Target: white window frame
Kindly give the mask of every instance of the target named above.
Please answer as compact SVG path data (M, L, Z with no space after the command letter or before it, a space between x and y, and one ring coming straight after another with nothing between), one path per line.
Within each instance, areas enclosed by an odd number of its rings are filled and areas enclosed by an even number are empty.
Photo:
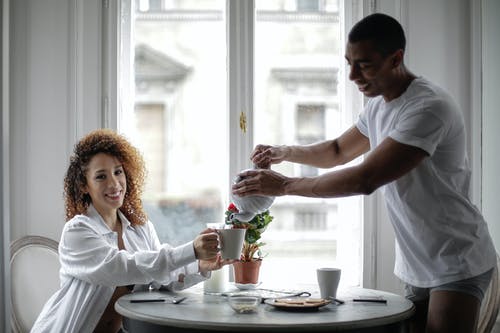
M229 119L229 143L230 141L229 153L230 161L235 162L230 164L229 173L229 184L232 184L232 175L236 175L239 171L251 167L249 157L253 149L254 144L252 135L254 126L253 108L254 92L254 47L254 32L255 0L235 1L226 1L227 7L227 28L228 54L228 97ZM246 115L247 125L247 134L243 133L239 127L239 118L242 111Z

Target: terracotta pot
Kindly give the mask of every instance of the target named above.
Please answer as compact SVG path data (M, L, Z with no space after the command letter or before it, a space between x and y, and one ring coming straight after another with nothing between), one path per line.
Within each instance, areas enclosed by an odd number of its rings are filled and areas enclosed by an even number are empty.
M257 284L259 281L259 275L260 267L262 263L262 260L257 260L253 261L249 261L247 262L243 261L237 262L233 264L234 269L234 273L235 283L246 284Z

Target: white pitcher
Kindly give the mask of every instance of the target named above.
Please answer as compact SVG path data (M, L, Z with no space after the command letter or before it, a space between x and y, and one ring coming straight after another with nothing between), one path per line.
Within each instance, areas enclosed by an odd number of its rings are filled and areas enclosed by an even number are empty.
M275 197L273 196L254 195L241 197L237 195L231 194L231 200L238 210L238 213L233 213L230 217L231 220L236 219L242 222L248 222L253 219L256 215L261 213L269 209L274 201ZM243 180L242 176L237 176L234 180L234 184L235 184Z

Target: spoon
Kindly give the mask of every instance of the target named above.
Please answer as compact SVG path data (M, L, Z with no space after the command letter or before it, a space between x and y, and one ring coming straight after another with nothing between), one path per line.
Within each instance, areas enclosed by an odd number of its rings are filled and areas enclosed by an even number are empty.
M188 297L181 297L179 298L174 298L172 301L173 304L179 304L187 298Z

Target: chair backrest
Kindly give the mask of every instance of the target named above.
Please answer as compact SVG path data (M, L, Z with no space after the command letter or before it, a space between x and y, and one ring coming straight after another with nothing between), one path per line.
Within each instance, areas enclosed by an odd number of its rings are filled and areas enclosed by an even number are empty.
M500 265L500 257L497 256L497 265L493 273L492 279L483 300L480 311L477 333L487 333L491 332L494 326L498 316L499 311L500 297L500 277L499 273Z
M46 302L50 297L59 287L59 271L60 267L58 255L58 242L44 237L36 236L27 236L13 242L10 247L11 253L10 265L11 273L11 323L12 331L16 333L21 332L29 332L31 328Z

